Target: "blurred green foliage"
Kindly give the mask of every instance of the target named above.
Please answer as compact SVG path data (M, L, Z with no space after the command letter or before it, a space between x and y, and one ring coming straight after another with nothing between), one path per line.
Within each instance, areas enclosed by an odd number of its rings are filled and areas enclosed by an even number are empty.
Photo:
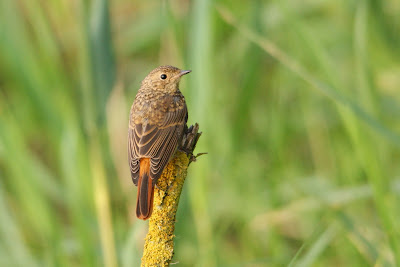
M400 151L400 34L400 2L395 0L381 1L314 1L238 1L184 0L168 1L96 0L78 1L0 0L0 266L139 266L147 223L135 218L136 189L131 182L126 157L126 139L129 109L141 81L148 72L159 65L169 64L194 71L180 83L188 103L190 124L198 122L203 133L196 151L209 153L191 166L181 200L177 218L175 261L185 266L400 266Z

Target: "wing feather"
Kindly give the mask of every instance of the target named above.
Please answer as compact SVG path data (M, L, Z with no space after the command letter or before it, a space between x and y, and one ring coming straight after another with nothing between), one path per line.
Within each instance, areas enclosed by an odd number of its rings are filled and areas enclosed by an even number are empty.
M173 155L177 147L183 133L184 126L187 120L187 109L185 104L184 108L171 111L166 113L162 122L156 125L147 123L136 124L130 123L128 138L128 153L132 179L136 186L137 185L139 174L139 162L140 158L151 158L150 164L151 176L154 184L157 181L172 155Z

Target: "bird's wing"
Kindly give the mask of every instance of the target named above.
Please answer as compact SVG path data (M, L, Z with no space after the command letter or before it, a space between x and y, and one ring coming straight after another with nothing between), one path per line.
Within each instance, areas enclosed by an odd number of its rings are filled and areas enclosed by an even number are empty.
M129 124L128 137L128 158L130 167L131 177L133 182L136 186L138 185L139 171L139 167L140 161L139 163L138 144L134 141L138 138L135 137L135 125L133 125Z
M150 176L154 184L160 176L163 170L176 149L183 132L187 119L187 110L186 105L181 109L176 109L166 113L161 123L157 124L135 124L134 126L130 126L128 138L128 152L132 179L136 186L137 185L139 174L139 158L150 158L151 160Z

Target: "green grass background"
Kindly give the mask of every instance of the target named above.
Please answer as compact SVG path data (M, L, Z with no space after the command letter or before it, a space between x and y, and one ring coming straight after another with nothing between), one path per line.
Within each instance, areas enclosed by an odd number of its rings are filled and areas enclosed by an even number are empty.
M105 0L0 0L0 266L139 266L147 224L135 218L136 189L131 182L127 163L126 144L129 109L142 80L148 72L159 65L168 64L194 71L181 81L181 89L187 99L190 124L198 122L203 132L196 152L209 152L190 167L177 216L174 263L184 266L400 266L400 2L371 0L242 1L182 0L161 1Z

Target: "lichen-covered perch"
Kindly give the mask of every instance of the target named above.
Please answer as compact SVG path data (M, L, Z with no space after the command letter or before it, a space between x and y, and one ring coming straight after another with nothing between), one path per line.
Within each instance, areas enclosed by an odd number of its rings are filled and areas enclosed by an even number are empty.
M155 189L154 196L153 212L149 220L149 230L145 239L145 243L141 266L168 266L172 259L174 252L174 241L173 243L176 215L180 196L187 173L187 169L190 163L197 158L193 155L193 151L199 138L202 133L198 133L199 126L196 124L186 130L179 150L175 154L166 167L158 181Z

